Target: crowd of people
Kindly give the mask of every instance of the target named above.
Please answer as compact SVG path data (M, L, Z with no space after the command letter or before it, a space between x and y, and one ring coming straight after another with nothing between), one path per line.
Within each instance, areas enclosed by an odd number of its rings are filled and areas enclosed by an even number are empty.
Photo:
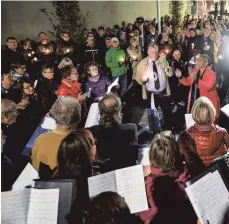
M46 32L40 32L38 44L28 38L19 42L13 37L7 37L6 46L2 48L1 108L2 140L2 191L9 191L17 178L29 161L43 180L64 179L77 179L77 202L71 213L69 223L103 224L112 223L118 224L131 223L197 223L197 217L184 190L185 182L200 174L217 158L229 152L228 117L220 112L220 107L227 105L229 101L229 20L221 18L195 18L188 15L184 18L182 27L177 28L169 16L160 19L162 30L158 30L156 19L146 21L141 17L137 18L134 24L122 22L121 26L115 25L111 28L100 27L83 32L84 43L75 43L66 31L61 32L58 41L50 41ZM105 192L90 200L88 192L87 178L92 176L135 165L138 158L138 149L149 143L149 154L150 166L143 167L146 191L149 209L132 215L123 198L113 192ZM31 158L21 154L27 143L45 116L52 117L57 125L55 129L42 134L36 139L31 150ZM98 124L84 129L90 108L93 103L98 103L100 113ZM187 129L185 125L185 113L191 113L195 124ZM111 93L107 94L107 89L118 77L118 84L111 89ZM152 125L152 121L158 119L159 128Z

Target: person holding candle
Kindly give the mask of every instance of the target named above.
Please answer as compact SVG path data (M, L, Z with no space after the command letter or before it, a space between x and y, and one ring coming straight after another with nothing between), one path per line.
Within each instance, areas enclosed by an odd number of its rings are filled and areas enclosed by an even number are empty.
M147 35L146 39L148 44L152 43L156 43L158 38L158 32L157 34L155 26L151 25L149 25L149 32L151 32Z
M127 56L124 50L121 49L119 45L119 41L118 38L115 37L111 39L112 45L112 47L107 51L105 59L106 63L106 66L111 69L112 78L113 82L118 76L119 78L119 82L121 90L121 96L122 94L123 96L127 89L127 72L129 67L128 64L127 60Z
M40 32L38 35L40 39L40 43L39 41L37 50L38 58L38 59L42 61L44 64L48 64L53 65L55 61L55 47L54 43L48 41L48 37L46 33L44 32Z
M130 63L132 67L133 72L132 76L133 80L136 76L137 69L137 65L138 65L142 58L142 54L141 51L140 46L139 46L137 41L136 38L132 37L130 40L130 45L127 49L127 51Z
M61 37L62 38L58 41L57 45L56 54L57 63L58 63L65 57L67 57L71 59L73 52L75 47L73 42L70 38L70 37L69 33L65 31L66 32L62 32Z
M144 58L138 65L137 70L137 74L135 79L142 87L142 96L143 100L147 100L147 107L152 109L156 107L160 106L163 112L164 118L164 128L171 130L172 128L172 113L170 105L170 95L169 88L165 88L170 84L166 81L166 76L172 76L172 70L170 67L164 68L163 64L167 64L165 62L161 64L158 59L158 53L159 49L157 45L149 44L147 52L149 57ZM150 104L151 101L151 106Z
M206 54L210 57L211 61L211 63L214 63L214 44L210 37L211 31L211 30L208 26L204 28L204 30L203 35L198 36L195 41L195 49L199 49L200 50L202 54Z

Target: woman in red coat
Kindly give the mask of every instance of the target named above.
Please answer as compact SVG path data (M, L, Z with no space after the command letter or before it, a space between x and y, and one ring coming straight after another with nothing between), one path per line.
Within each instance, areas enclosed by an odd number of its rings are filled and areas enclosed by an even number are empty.
M180 81L183 85L187 86L191 86L189 94L188 111L186 112L190 113L190 108L193 104L196 99L202 96L204 96L210 99L214 106L216 110L216 120L219 116L220 112L220 104L216 88L216 76L215 72L211 70L212 69L208 66L210 63L210 59L208 55L202 54L198 59L198 67L194 69L190 75L186 78L182 78Z
M197 219L195 214L185 192L185 183L190 177L189 173L186 167L183 165L181 155L178 148L175 140L171 132L165 131L155 136L151 144L149 155L151 166L151 172L145 179L145 184L147 197L148 201L149 209L145 211L139 213L140 217L144 224L163 224L172 223L181 224L185 223L187 224L196 223Z
M84 101L86 98L87 97L87 93L83 94L81 94L81 85L78 81L78 76L79 76L75 67L66 66L60 70L60 74L62 78L61 84L57 91L57 96L70 96L76 98L80 101Z

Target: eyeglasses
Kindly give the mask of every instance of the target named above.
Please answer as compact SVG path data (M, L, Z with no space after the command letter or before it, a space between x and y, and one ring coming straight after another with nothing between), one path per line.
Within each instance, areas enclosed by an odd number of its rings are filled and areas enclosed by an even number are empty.
M55 73L52 71L45 71L47 72L42 72L45 73Z

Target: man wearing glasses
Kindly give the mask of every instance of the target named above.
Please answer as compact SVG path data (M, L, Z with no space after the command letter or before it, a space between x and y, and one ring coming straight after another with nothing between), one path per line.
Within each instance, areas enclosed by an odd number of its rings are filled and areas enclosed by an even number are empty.
M45 66L42 66L41 74L36 83L36 81L35 80L36 85L35 92L36 90L37 94L41 96L42 103L44 108L46 114L48 112L55 101L56 101L57 97L55 93L57 90L59 86L57 82L54 79L54 74L53 67L48 65L43 65Z
M8 37L6 40L7 47L6 48L2 53L2 62L1 60L2 68L2 72L4 72L6 73L10 71L11 65L20 62L25 63L24 57L17 51L17 42L16 38L12 37Z

